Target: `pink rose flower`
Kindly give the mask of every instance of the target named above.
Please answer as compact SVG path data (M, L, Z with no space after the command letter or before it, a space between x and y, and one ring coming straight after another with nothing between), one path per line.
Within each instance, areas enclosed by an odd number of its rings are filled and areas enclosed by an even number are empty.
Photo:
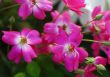
M21 32L13 31L3 31L4 35L3 34L2 40L6 43L13 46L8 54L8 59L14 61L15 63L19 63L20 60L23 55L25 61L29 63L30 63L32 59L37 57L37 55L34 49L34 47L35 45L40 43L41 42L41 38L39 36L39 32L35 30L31 30L27 28L23 29Z
M88 55L88 53L82 48L78 47L81 41L82 35L78 34L76 30L76 32L71 34L71 35L68 36L65 32L61 31L63 32L60 32L60 35L56 37L56 39L54 45L51 45L50 47L53 54L53 60L58 63L64 63L65 68L70 72L74 71L72 70L77 70L80 62L84 62L83 61Z
M84 0L63 0L67 7L68 7L72 10L76 12L77 14L81 14L82 12L80 9L84 7L85 7L85 5Z
M65 31L67 35L69 35L73 32L77 32L76 31L80 33L81 31L81 30L80 26L77 25L72 22L70 14L66 11L65 11L61 14L60 14L56 11L52 12L51 14L53 18L53 22L46 23L44 27L44 31L47 35L46 39L49 41L53 41L57 35L58 36L60 33L60 31L61 29Z
M16 0L16 2L20 4L19 12L19 16L22 17L23 20L27 18L32 12L34 16L38 19L44 19L46 15L45 16L45 11L51 11L52 9L52 2L51 2L48 0Z

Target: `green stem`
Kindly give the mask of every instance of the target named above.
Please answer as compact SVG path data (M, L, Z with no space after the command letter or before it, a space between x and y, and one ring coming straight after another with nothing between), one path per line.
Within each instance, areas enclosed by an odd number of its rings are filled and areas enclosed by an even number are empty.
M9 25L9 30L12 31L12 24Z
M86 28L91 22L95 20L95 18L89 21L85 24L81 27L83 28Z
M102 43L104 42L98 41L97 41L89 39L81 39L84 41L91 42Z
M8 68L11 69L11 66L9 64L8 59L7 61L6 57L2 52L1 50L0 53L1 58Z
M82 32L82 34L89 34L91 32L87 31L89 32Z
M19 5L20 4L16 4L6 7L0 9L0 11L6 10Z

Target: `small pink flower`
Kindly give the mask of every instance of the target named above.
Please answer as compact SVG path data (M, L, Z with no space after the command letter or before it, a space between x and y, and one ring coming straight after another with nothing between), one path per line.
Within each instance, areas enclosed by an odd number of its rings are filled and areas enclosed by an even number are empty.
M47 35L47 39L50 41L54 40L55 37L60 34L60 31L61 29L65 31L66 33L66 34L70 35L72 32L76 32L76 31L80 33L81 31L81 30L80 26L77 25L72 22L70 14L66 11L65 11L61 14L60 14L56 11L52 12L51 14L53 18L53 22L47 23L46 23L44 27L44 31Z
M45 16L45 11L51 11L52 9L52 2L51 2L48 0L17 0L15 1L21 5L19 9L19 16L23 18L21 19L26 19L32 12L34 16L38 19L44 19L46 15Z
M72 35L67 36L69 35L66 35L66 33L62 31L61 33L60 31L60 35L56 37L55 44L51 46L50 45L53 55L53 60L58 63L64 63L66 69L70 72L74 71L72 70L77 70L80 62L84 62L83 61L88 55L88 53L82 48L78 47L81 41L82 40L75 37L78 36L80 37L78 38L82 38L82 34L81 37L79 33L78 35L76 30L76 32L71 34Z
M11 31L3 31L4 35L3 34L2 40L6 43L13 46L10 51L8 55L9 60L11 60L15 62L15 63L19 63L20 60L23 55L25 61L29 63L30 63L32 59L37 57L37 55L34 50L34 47L35 45L40 43L41 41L41 37L40 39L38 31L34 30L31 30L27 28L23 29L21 32Z
M68 7L72 10L76 12L77 14L81 14L82 12L80 9L84 7L85 7L85 5L84 0L63 0L67 7Z

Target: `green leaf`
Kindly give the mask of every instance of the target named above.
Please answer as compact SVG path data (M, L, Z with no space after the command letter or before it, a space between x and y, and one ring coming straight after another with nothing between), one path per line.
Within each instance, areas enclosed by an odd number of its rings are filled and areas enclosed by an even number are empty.
M48 72L50 71L45 72L47 76L48 77L64 77L64 76L61 70L54 70L52 71Z
M13 77L26 77L26 74L22 72L18 73Z
M30 76L35 77L39 77L40 73L40 68L37 62L33 62L27 65L27 72Z

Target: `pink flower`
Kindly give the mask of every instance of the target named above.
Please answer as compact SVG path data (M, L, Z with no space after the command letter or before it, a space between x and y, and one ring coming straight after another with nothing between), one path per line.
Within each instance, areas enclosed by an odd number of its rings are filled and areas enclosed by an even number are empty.
M42 40L41 44L38 45L38 54L49 54L50 52L50 48L49 47L50 43L48 43L48 41L46 39L46 34L42 34Z
M46 15L45 16L45 11L51 11L52 9L52 2L51 2L47 0L17 0L15 1L21 5L19 9L19 16L23 18L21 19L26 19L32 12L34 16L38 19L44 19Z
M56 37L55 44L50 46L53 54L53 60L58 63L64 63L66 69L70 72L74 71L72 70L77 70L80 62L84 62L83 61L88 55L88 53L82 48L78 47L81 41L82 35L81 36L78 32L78 35L76 30L76 32L71 34L71 35L68 36L65 32L61 31L63 32L60 32L60 35ZM75 37L77 36L80 38Z
M44 31L47 35L47 39L50 41L53 41L56 36L60 34L60 29L64 30L66 33L66 34L70 35L72 32L76 32L76 31L80 33L81 32L81 28L77 25L72 22L70 14L66 11L65 11L61 14L60 14L56 11L52 12L51 14L53 18L53 22L47 23L46 23L44 27Z
M72 10L76 12L77 14L81 14L83 12L80 10L82 7L86 7L85 6L84 0L63 0L67 7L68 7Z
M6 43L13 46L8 54L9 61L10 60L11 60L15 62L15 63L19 63L20 60L23 55L25 61L29 63L30 63L32 59L37 57L37 55L34 50L34 47L35 45L40 43L41 41L41 37L40 39L38 31L34 30L31 30L27 28L23 29L21 32L11 31L3 31L4 35L3 34L2 40Z

